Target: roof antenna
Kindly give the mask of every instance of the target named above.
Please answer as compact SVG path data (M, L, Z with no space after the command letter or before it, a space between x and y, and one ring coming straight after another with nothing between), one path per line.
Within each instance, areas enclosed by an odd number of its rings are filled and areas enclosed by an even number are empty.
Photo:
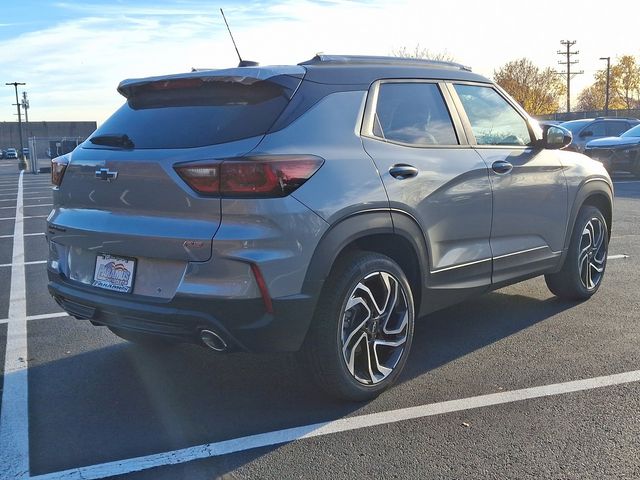
M239 67L258 66L259 64L258 62L247 60L242 59L231 31L223 11L220 7L220 11L229 33L235 49L239 60L238 68Z

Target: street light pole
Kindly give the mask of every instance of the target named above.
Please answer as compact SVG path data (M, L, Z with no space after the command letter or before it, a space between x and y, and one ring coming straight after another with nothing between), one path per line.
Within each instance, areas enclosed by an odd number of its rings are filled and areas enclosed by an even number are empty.
M8 86L13 85L15 90L16 104L17 109L18 113L19 133L20 143L20 151L19 158L24 159L23 147L24 149L23 143L22 128L20 104L18 97L18 88L17 90L18 85L26 85L26 83L16 82L12 82L4 84Z
M600 57L600 60L606 60L607 64L606 84L605 97L605 116L607 116L609 112L609 96L610 74L610 57Z

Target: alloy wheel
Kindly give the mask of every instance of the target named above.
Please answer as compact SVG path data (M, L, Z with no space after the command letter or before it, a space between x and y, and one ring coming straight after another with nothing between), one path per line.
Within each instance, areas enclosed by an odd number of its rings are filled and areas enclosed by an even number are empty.
M389 376L399 362L405 350L413 313L409 308L404 288L397 278L388 272L378 271L365 276L353 289L342 313L340 336L342 356L349 373L359 382L365 385L377 384Z
M581 284L588 290L593 290L598 286L603 276L605 267L607 251L606 232L606 228L599 218L593 217L586 223L581 236L578 262Z

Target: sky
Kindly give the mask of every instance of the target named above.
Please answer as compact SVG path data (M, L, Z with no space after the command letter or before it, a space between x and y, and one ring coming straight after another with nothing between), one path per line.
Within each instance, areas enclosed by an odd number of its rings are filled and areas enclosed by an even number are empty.
M0 0L0 121L16 121L14 89L5 82L25 82L18 92L27 91L30 103L29 119L35 121L94 120L101 124L124 100L115 89L122 79L188 71L192 68L223 68L237 65L236 54L219 12L223 7L243 58L258 61L262 64L295 64L313 57L316 53L386 55L403 46L413 50L417 44L434 52L445 52L477 72L490 77L503 63L526 56L539 66L558 69L560 40L576 40L578 65L571 67L585 71L583 75L576 75L571 85L573 96L592 82L594 73L606 65L599 57L630 54L640 58L640 47L634 27L628 26L640 19L640 0L565 0L561 1L483 0L449 0L445 2L372 0L367 2L352 0L276 0L272 1L146 0Z

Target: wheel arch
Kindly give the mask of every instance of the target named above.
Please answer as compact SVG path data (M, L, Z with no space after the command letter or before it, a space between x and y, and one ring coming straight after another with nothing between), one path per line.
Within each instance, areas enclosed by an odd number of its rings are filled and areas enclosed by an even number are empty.
M416 311L418 313L425 286L424 272L428 272L428 258L425 237L417 222L406 213L398 211L381 210L356 213L337 222L325 233L315 250L308 268L303 285L303 293L311 296L317 300L321 293L325 282L337 260L342 256L354 250L376 252L390 257L401 267L407 277L412 288Z
M611 184L603 178L587 179L580 188L574 199L570 214L569 221L567 227L560 268L564 262L571 239L571 237L580 209L586 205L591 205L601 210L607 224L608 235L611 237L613 208L613 190Z

